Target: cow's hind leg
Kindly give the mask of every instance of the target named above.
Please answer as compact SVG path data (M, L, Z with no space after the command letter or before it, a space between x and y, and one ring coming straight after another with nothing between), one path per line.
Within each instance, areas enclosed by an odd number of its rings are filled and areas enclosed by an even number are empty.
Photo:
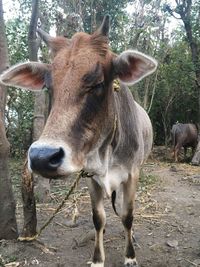
M129 175L128 181L124 184L123 185L123 196L122 217L122 221L125 231L125 243L126 241L125 248L125 259L124 266L127 267L138 267L137 261L136 260L134 246L133 247L132 231L133 217L135 198L136 190L136 186L139 175L139 171L138 170L136 174L135 172L133 177L133 175Z
M91 179L89 188L91 200L93 216L93 221L95 228L96 231L95 236L95 246L93 258L92 262L91 267L104 267L105 256L104 252L103 243L103 233L106 222L106 217L104 209L103 200L103 194L104 194L102 189L98 184L98 183Z
M175 161L177 164L178 160L179 152L180 149L178 144L177 144L174 149L174 155Z

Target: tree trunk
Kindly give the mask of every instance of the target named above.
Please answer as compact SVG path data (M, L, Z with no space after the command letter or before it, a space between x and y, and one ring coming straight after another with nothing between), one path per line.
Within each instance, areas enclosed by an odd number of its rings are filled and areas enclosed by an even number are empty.
M4 118L5 120L5 109L6 95L6 91L5 87L0 85L0 239L15 239L18 237L18 233L16 220L15 213L15 203L13 195L12 188L11 180L9 176L8 167L8 162L9 150L10 146L6 136ZM5 26L3 16L3 9L2 0L0 0L0 73L6 69L9 65L8 60L8 54L6 37L5 32Z
M164 130L164 139L165 145L167 148L168 143L167 145L168 135L168 131L166 118L165 114L163 115L162 113L162 119Z
M45 124L48 114L46 114L46 100L47 96L44 91L40 91L35 93L34 113L33 128L33 139L34 141L38 140L41 134ZM28 39L29 57L30 61L37 61L38 59L38 55L37 57L39 47L38 40L36 34L37 25L39 9L39 0L32 0L32 13L31 20L29 28ZM50 186L49 181L41 176L37 175L34 174L35 187L34 191L38 201L41 202L47 202L50 190Z
M149 95L150 83L150 79L149 77L145 79L144 84L144 98L143 103L143 107L146 111L148 108L148 101Z
M36 211L36 207L34 191L34 182L33 175L29 171L27 165L27 159L23 167L22 179L22 188L21 186L23 204L24 222L22 232L20 236L20 240L28 239L34 237L36 234L37 220ZM38 7L39 3L38 0L32 0L32 14L31 19L28 36L28 41L29 57L30 61L37 61L38 43L37 44L36 30L38 18ZM35 95L35 106L34 113L37 114L38 112L38 99L43 98L44 92ZM38 125L38 120L34 120L33 129L34 133L33 135L36 140L35 135L36 129L43 129L44 123ZM43 101L41 104L43 107Z
M22 177L22 195L23 205L24 219L24 223L22 232L20 236L20 240L27 240L34 237L37 233L36 229L37 227L36 205L35 201L34 192L34 186L33 175L29 172L27 164L27 159L26 159L23 170Z

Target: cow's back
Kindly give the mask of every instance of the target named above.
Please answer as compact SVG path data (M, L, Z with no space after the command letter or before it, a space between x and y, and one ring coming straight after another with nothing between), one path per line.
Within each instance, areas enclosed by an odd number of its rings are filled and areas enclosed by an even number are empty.
M138 109L139 117L139 126L141 130L142 128L142 132L144 144L144 160L147 158L150 153L152 148L153 138L153 134L152 125L149 117L144 109L136 102L135 103Z
M196 147L197 143L198 135L197 128L195 124L187 124L187 128L186 130L187 134L185 136L185 141L183 145L185 146L189 146Z

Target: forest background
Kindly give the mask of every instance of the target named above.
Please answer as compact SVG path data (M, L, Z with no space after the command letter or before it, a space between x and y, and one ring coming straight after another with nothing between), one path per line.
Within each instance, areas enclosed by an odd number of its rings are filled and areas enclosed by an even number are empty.
M69 37L75 32L81 29L90 33L100 24L105 14L110 14L111 20L110 44L113 51L119 53L128 48L136 49L157 59L159 64L157 72L135 86L130 88L137 102L141 104L148 112L152 121L154 130L154 141L155 145L169 144L171 126L178 121L185 123L190 122L199 123L199 87L196 75L196 71L200 64L198 58L195 67L193 56L191 52L191 42L195 42L199 52L200 40L200 1L176 0L168 2L160 0L143 0L139 1L115 0L88 1L74 0L69 1L61 0L51 1L41 0L39 4L39 18L42 28L48 31ZM11 155L15 157L23 157L32 141L34 120L34 93L21 90L16 90L8 89L5 117L7 137L11 145ZM28 41L28 34L33 2L29 0L4 0L3 4L10 65L29 60ZM39 60L48 61L46 48L40 43ZM186 19L190 26L193 39L189 41L183 18L188 15Z

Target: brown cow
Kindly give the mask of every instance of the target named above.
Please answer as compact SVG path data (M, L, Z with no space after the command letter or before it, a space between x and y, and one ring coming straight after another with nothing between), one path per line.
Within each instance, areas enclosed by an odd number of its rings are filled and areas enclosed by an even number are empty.
M125 84L133 84L155 71L157 64L155 60L137 51L131 50L126 51L118 56L109 50L108 44L109 22L109 16L105 16L104 20L100 28L91 35L84 33L77 33L69 40L63 37L51 37L39 29L39 33L50 48L53 60L52 64L29 62L12 67L1 76L1 82L5 84L28 89L39 90L47 86L52 90L53 100L51 111L40 139L32 144L29 150L29 165L31 170L47 177L55 178L64 176L82 170L93 173L89 188L91 199L94 225L96 230L94 254L91 267L103 267L105 259L103 244L103 235L106 219L103 202L104 194L110 197L115 195L117 199L122 199L121 208L118 212L124 225L126 241L125 250L125 266L138 266L135 256L131 234L136 187L140 168L150 152L152 144L152 127L148 116L142 107L135 102L129 90ZM117 78L122 82L119 90L115 91L113 87L113 81Z
M197 128L195 124L187 123L185 124L181 123L177 123L172 126L171 135L172 139L173 147L175 162L178 162L178 158L180 151L183 146L184 150L184 159L186 159L187 149L188 147L192 147L192 149L193 155L197 145L198 139L198 132Z

